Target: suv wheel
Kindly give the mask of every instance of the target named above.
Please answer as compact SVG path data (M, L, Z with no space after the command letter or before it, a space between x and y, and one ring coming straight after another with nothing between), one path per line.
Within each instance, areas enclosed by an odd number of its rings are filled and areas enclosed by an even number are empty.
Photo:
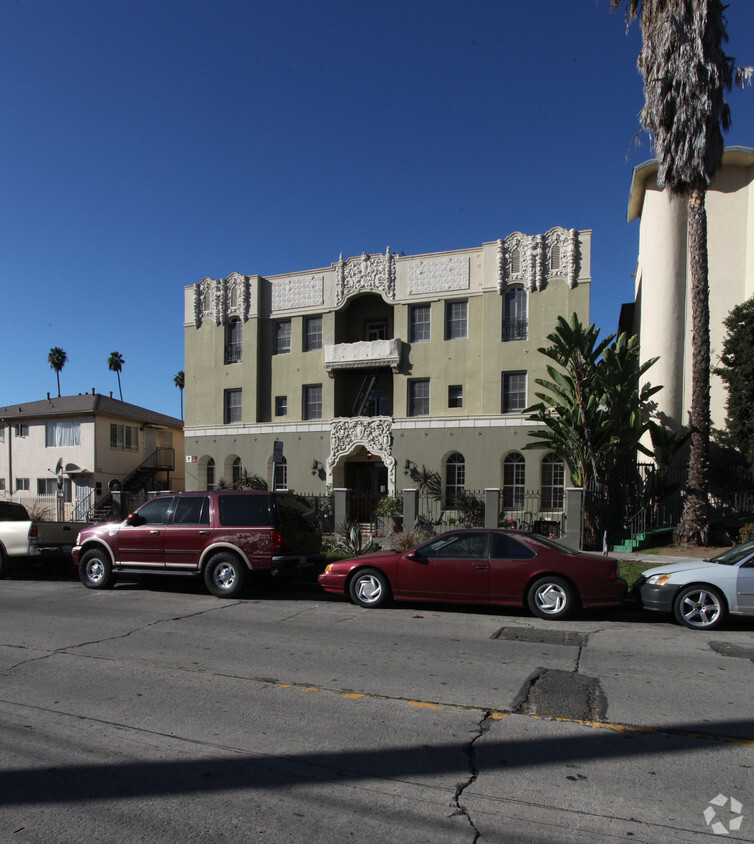
M222 552L213 556L206 565L204 573L205 584L209 592L219 598L234 598L239 596L245 585L247 569L245 563L232 553Z
M113 571L111 562L106 551L99 549L92 549L82 555L79 565L79 577L84 586L91 589L105 589L110 588L114 585L116 577Z

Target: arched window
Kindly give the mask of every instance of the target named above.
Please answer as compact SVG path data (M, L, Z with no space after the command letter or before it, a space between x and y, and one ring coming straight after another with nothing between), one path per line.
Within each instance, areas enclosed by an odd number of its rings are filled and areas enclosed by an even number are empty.
M459 498L464 491L465 485L465 460L462 454L456 452L452 454L447 458L445 470L445 506L450 509L455 509L458 505Z
M528 336L527 293L523 287L517 286L506 289L503 300L503 316L502 337L503 341L527 340Z
M543 457L541 469L541 510L562 510L564 502L565 465L553 452Z
M515 452L506 456L503 463L503 508L523 508L524 504L525 472L525 459L522 454Z
M288 488L287 479L287 459L282 455L279 462L273 462L273 490L283 490Z
M231 484L233 488L238 488L242 475L242 463L240 457L236 457L232 462L231 473Z
M225 331L225 338L224 361L225 364L237 363L241 361L242 335L242 325L241 320L237 317L233 317L226 322Z
M510 252L510 266L511 274L516 275L521 272L521 251L519 246L517 246Z
M206 465L206 481L205 488L208 490L213 490L215 487L215 462L213 458L209 458Z

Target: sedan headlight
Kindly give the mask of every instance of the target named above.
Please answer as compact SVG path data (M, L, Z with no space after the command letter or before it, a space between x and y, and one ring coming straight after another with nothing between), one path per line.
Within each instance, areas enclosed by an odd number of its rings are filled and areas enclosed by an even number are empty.
M657 574L659 575L654 575L647 578L646 583L650 585L660 585L664 584L671 578L671 574Z
M79 546L81 545L81 534L80 531L77 535L76 541L76 545Z
M324 573L329 573L331 572L333 567L332 564L333 563L331 563L327 565L324 571Z

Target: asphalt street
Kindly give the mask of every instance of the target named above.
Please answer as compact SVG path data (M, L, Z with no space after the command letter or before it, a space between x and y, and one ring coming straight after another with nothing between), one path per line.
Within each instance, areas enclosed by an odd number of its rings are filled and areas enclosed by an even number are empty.
M754 841L754 723L751 704L754 651L754 624L738 620L710 633L691 632L662 617L630 609L580 614L561 623L534 619L524 611L416 604L366 611L311 587L268 585L235 602L214 599L195 580L148 578L121 581L113 591L90 592L73 579L27 575L0 582L0 840L17 842L130 841L482 841L509 842L702 841L720 834L731 840Z

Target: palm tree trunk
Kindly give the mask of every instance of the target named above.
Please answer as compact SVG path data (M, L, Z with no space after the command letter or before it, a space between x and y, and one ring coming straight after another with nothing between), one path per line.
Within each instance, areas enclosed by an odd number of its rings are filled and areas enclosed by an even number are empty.
M704 188L692 188L688 197L688 238L691 281L692 339L691 447L687 489L683 513L677 531L678 537L684 541L707 545L709 540L708 476L709 472L708 457L710 426L710 341L709 318L709 288L707 250L707 226Z

